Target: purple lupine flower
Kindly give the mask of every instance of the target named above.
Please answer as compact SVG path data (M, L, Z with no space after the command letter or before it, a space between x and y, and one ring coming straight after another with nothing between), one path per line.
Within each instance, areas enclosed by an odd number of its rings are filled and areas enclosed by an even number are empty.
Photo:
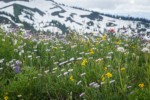
M33 33L32 34L31 30L29 34L32 35Z
M15 71L16 73L20 73L21 71L21 67L19 66L23 63L21 61L17 60L15 64Z
M16 73L20 73L21 71L21 70L20 66L15 66L15 71Z
M134 36L133 34L131 38L134 39L138 37L138 36L134 34Z

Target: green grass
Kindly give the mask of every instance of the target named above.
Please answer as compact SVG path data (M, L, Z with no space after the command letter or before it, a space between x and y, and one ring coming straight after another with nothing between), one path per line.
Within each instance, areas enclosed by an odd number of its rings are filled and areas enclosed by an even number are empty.
M66 37L67 43L63 43L58 39L54 39L54 41L45 40L33 41L34 37L30 39L24 39L21 33L17 33L18 35L16 36L10 33L6 35L2 30L0 33L0 60L3 59L5 60L0 64L0 99L4 99L13 100L45 100L49 99L62 100L78 100L82 99L93 100L136 100L150 100L150 53L140 51L145 47L144 43L138 38L131 39L133 38L124 39L121 37L116 38L112 36L109 38L103 38L91 36L88 36L89 40L85 40L82 36L75 35L71 35ZM14 65L17 60L21 61L23 63L20 65L21 69L20 73L16 73L14 69L16 65ZM122 46L126 51L118 51L117 48ZM67 61L64 65L60 63ZM145 85L140 87L139 84ZM93 37L95 41L91 41ZM73 61L69 59L74 58ZM81 96L82 92L85 94Z

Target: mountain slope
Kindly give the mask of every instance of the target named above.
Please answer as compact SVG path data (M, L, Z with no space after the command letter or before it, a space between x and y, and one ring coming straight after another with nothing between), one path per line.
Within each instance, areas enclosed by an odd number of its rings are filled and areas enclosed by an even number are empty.
M141 24L141 22L137 21L136 22L132 21L126 20L117 19L103 15L100 13L86 10L73 7L66 6L62 4L56 3L55 1L51 0L33 0L26 2L26 0L24 1L18 1L4 2L0 1L0 20L2 20L1 24L2 23L9 24L9 23L13 25L20 26L24 27L26 29L30 29L40 31L47 31L64 33L68 32L68 29L75 30L79 32L90 33L92 32L97 33L103 33L105 29L106 30L113 28L117 31L120 28L124 27L137 28L137 26L140 22L140 29L141 27L145 28L146 26L147 25L149 28L149 23L147 24L145 26L145 23Z

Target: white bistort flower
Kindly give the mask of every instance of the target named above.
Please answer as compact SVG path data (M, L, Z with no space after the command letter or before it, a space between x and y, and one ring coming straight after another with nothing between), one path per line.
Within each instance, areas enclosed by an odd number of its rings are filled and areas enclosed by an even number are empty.
M74 69L69 69L68 72L72 72L73 70Z
M78 57L80 58L77 58L77 60L82 60L82 57Z
M70 73L68 72L64 72L64 75L68 75Z
M81 80L77 82L77 86L78 85L83 82Z
M17 95L18 98L22 97L22 95Z
M150 43L145 46L150 49Z
M47 70L43 72L47 73L46 74L50 71L48 70Z
M80 76L82 77L86 75L86 73L82 73Z
M140 51L145 52L146 52L150 53L150 49L149 49L145 47L146 48L144 48Z
M117 51L121 52L125 52L125 51L124 47L119 47L118 46Z
M0 68L0 70L3 70L3 68Z
M74 61L75 59L73 56L72 59L71 57L69 61Z
M3 63L4 59L2 59L1 58L0 63Z
M115 82L115 80L111 80L109 83L111 84Z

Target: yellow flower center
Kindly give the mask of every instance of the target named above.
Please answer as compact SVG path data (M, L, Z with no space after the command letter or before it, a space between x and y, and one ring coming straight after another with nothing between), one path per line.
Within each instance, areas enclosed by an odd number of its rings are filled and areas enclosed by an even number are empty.
M4 100L8 100L8 96L4 96Z
M109 72L105 74L107 78L111 78L112 76L113 75Z
M144 87L144 83L142 83L138 85L142 90Z
M84 59L81 64L83 66L85 66L88 61L85 59Z
M74 80L73 76L70 76L70 80L73 81L74 81Z
M94 53L93 49L90 49L89 52L92 56Z

